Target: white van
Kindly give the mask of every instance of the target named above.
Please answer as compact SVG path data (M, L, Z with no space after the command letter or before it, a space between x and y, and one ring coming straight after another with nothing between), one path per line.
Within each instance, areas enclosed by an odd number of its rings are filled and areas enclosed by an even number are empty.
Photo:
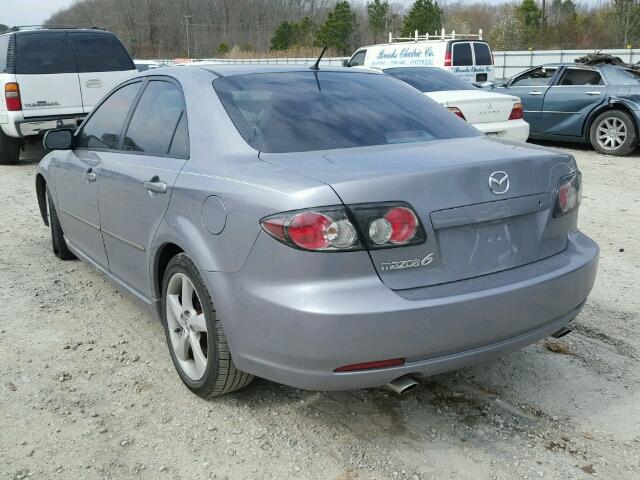
M433 66L445 69L461 77L470 82L483 82L495 80L495 73L493 55L489 44L482 40L482 30L477 34L458 34L454 31L447 35L443 29L440 35L436 36L427 34L420 36L416 30L414 37L402 37L394 38L390 32L388 43L362 47L353 54L350 59L344 61L344 67L354 67L358 66L381 69L394 67L427 66Z
M10 164L18 162L21 138L42 134L51 129L63 127L76 128L99 100L114 87L137 72L130 55L117 37L112 33L94 28L25 28L15 27L0 36L0 92L4 92L4 97L0 101L0 164Z

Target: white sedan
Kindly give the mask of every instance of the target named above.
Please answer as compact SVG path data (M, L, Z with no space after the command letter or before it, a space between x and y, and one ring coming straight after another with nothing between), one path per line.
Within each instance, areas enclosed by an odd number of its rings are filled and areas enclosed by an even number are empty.
M459 77L445 70L435 67L398 67L384 69L383 72L412 86L447 108L453 113L470 123L479 130L488 135L508 140L525 142L529 135L529 125L523 118L523 107L520 99L515 96L495 93L480 89Z

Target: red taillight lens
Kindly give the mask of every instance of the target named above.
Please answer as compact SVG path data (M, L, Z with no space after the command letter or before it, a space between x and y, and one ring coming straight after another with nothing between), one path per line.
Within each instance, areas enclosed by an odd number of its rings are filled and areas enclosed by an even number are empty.
M444 66L448 67L452 66L452 55L450 51L445 53L444 64Z
M557 199L554 211L554 217L559 217L573 210L580 204L582 191L581 173L578 172L564 177L560 181L557 193Z
M355 364L348 365L337 368L333 371L338 373L342 372L346 372L366 370L385 368L397 366L401 366L405 364L404 358L399 358L397 359L393 359Z
M410 209L403 207L396 207L391 209L385 214L384 219L388 221L391 227L389 242L396 244L402 244L412 240L415 236L417 231L418 221L415 215Z
M426 242L426 233L415 211L407 204L403 202L387 202L389 203L349 205L349 207L357 221L369 249L376 249L419 244Z
M511 113L509 117L509 120L513 120L522 119L523 117L523 108L522 104L518 102L514 104Z
M325 209L308 210L286 214L280 214L266 218L261 221L262 228L273 237L288 245L305 250L320 251L353 250L361 248L355 228L349 220L343 207L329 207Z
M22 111L22 106L20 94L19 85L13 81L9 83L5 84L5 99L8 112L9 111Z
M462 119L466 121L466 119L464 115L461 110L457 107L447 107L448 110L452 113L456 115Z

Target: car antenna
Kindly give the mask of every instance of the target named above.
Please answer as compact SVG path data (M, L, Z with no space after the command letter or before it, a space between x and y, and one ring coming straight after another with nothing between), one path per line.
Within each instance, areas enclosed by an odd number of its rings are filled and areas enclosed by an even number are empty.
M318 71L319 69L319 64L325 53L327 49L327 45L325 45L322 50L319 56L313 66L310 67L311 70Z

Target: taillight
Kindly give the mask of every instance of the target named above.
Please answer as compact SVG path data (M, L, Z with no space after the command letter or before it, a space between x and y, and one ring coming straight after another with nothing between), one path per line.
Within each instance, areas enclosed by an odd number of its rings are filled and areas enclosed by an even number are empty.
M452 55L450 51L446 52L445 51L444 65L445 67L449 67L452 66Z
M513 120L522 119L523 117L523 107L522 103L518 102L513 105L513 107L509 117L509 120Z
M346 251L361 250L365 248L376 249L419 244L426 240L426 233L413 209L405 202L386 202L380 203L350 205L346 208L341 206L324 207L283 213L265 217L260 223L264 231L281 242L295 248L313 251Z
M556 205L554 209L554 217L559 217L571 211L580 205L582 192L581 172L576 172L561 178L557 192L557 196Z
M7 109L9 111L22 111L22 106L20 94L19 86L16 82L5 83L5 97Z
M447 107L448 110L462 119L466 121L466 119L464 115L461 110L457 107Z

